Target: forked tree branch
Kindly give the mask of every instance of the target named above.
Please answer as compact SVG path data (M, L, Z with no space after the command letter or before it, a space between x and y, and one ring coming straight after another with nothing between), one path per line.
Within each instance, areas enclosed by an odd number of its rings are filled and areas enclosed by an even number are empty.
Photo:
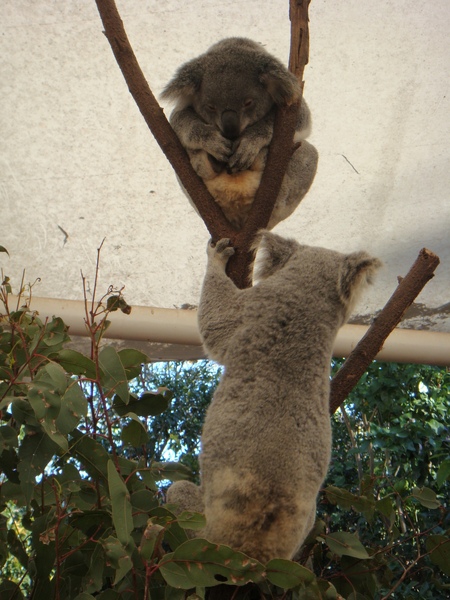
M239 233L227 222L220 208L208 192L204 184L194 171L185 151L171 127L147 83L129 42L114 0L95 0L102 20L106 36L131 93L150 130L176 172L187 192L193 201L214 241L227 236L237 251L229 262L229 274L237 286L242 288L248 286L251 260L249 249L256 232L267 225L280 189L282 180L293 151L293 144L285 141L293 139L296 122L296 107L282 107L278 109L272 143L270 147L266 166L261 183L245 226ZM307 30L308 22L307 10L310 0L303 0L299 9L291 14L293 28L299 26L307 29L302 35L305 40L308 36ZM300 64L306 65L308 61L307 46L302 45ZM303 77L303 68L297 72ZM296 25L298 19L302 19L300 25Z
M334 413L343 402L364 373L369 365L381 349L385 341L391 332L399 323L405 312L429 280L434 276L434 272L440 262L439 257L424 247L420 252L418 257L405 277L401 279L397 288L383 309L332 380L330 398L330 413Z

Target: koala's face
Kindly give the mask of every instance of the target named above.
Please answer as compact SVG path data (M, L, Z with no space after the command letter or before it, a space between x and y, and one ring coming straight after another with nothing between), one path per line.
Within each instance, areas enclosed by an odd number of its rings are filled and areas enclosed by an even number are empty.
M222 66L221 70L215 69L208 69L203 75L200 88L193 98L193 106L196 112L208 123L217 127L225 138L234 139L239 137L248 126L260 120L270 111L275 103L266 88L259 80L256 74L230 69Z

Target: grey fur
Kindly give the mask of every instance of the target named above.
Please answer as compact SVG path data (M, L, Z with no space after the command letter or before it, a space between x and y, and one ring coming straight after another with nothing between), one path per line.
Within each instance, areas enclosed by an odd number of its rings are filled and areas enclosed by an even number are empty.
M207 413L202 434L201 473L201 489L188 482L175 483L169 490L168 501L205 512L207 524L201 535L213 542L226 544L264 562L276 557L291 559L314 524L317 494L327 473L331 448L331 433L329 411L329 371L333 344L338 330L348 318L360 289L370 282L381 262L362 251L347 255L322 248L305 246L266 231L255 241L255 248L260 243L256 268L258 283L249 289L239 290L225 274L226 263L234 251L225 239L208 248L208 264L199 307L199 328L209 357L224 365L225 370Z
M227 38L214 45L205 53L182 65L162 93L162 98L177 102L170 121L182 144L186 149L195 170L202 179L230 222L237 228L241 228L249 212L265 166L268 147L272 138L275 110L279 106L296 102L300 96L300 86L295 76L288 71L280 61L268 53L260 44L244 38ZM295 141L301 141L300 147L293 153L268 228L272 228L293 212L312 184L317 167L318 155L315 147L305 141L311 126L310 110L303 98L299 110Z

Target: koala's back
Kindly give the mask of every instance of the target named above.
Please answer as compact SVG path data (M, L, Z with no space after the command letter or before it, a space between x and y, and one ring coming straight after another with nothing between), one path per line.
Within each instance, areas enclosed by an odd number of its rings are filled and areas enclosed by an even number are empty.
M276 274L246 292L242 315L242 323L230 337L224 373L207 414L202 435L203 448L201 461L207 523L206 537L230 545L264 561L274 557L292 558L314 523L316 497L327 471L331 449L331 431L328 407L329 381L328 377L332 342L338 323L323 298L324 288L309 297L311 287L297 275L300 269L312 272L316 267L314 261L309 266L307 256L304 262ZM325 311L325 324L316 322ZM329 314L331 319L329 330L326 324Z

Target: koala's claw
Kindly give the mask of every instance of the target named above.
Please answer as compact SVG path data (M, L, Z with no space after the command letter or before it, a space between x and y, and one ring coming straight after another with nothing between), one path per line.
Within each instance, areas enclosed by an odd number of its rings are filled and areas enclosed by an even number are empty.
M232 142L224 137L218 132L214 131L209 140L205 141L202 149L206 150L208 154L212 155L214 158L220 162L227 162L229 158L232 153Z
M211 259L215 258L226 264L228 260L235 252L234 248L230 244L230 238L224 238L215 243L215 246L211 239L208 245L207 250L209 258Z
M259 153L261 149L257 147L255 148L245 145L241 143L235 150L235 151L231 156L228 161L228 166L229 170L233 173L241 171L247 170L251 167Z

